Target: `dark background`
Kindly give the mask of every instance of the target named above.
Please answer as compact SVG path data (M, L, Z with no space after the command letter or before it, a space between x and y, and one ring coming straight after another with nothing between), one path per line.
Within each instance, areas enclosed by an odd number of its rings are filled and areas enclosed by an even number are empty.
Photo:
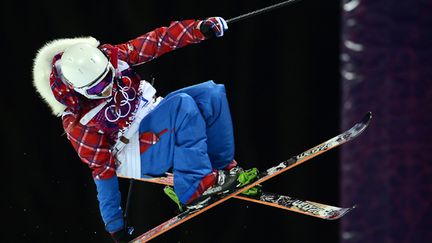
M278 2L274 0L208 1L189 0L185 1L3 1L1 5L2 51L2 84L1 105L3 109L1 123L2 198L3 210L2 242L110 242L99 214L95 188L89 169L79 159L63 133L60 119L52 116L48 108L37 95L32 84L32 62L37 50L52 39L91 35L104 43L121 43L175 20L221 16L227 19ZM305 0L300 3L231 25L223 38L213 39L169 53L136 69L146 80L155 75L159 95L163 96L174 90L211 79L226 86L234 124L236 144L236 158L244 168L255 167L264 169L303 151L339 133L340 115L339 47L340 43L340 1ZM155 242L338 242L339 221L326 221L278 209L232 199L156 238ZM334 150L269 181L263 186L269 191L334 205L351 206L354 202L343 205L339 204L339 150ZM175 207L163 193L160 185L137 183L132 198L131 221L139 234L176 215ZM125 198L129 181L120 180ZM358 119L362 116L365 111L358 112Z

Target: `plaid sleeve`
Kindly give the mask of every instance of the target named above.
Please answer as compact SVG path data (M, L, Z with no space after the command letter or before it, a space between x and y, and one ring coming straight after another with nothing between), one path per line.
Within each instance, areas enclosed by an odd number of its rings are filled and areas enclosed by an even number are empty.
M87 164L92 170L93 179L107 179L113 177L115 174L115 161L112 155L110 146L105 135L100 133L99 133L97 129L93 127L89 127L81 125L74 114L70 113L65 113L62 118L63 120L63 126L69 140L83 162Z
M125 43L113 46L108 44L103 45L102 48L111 49L116 46L119 50L119 58L127 62L131 65L138 65L152 60L168 52L185 46L194 43L198 43L205 39L205 38L198 28L199 21L193 20L187 20L183 21L174 21L167 27L161 27L136 38Z

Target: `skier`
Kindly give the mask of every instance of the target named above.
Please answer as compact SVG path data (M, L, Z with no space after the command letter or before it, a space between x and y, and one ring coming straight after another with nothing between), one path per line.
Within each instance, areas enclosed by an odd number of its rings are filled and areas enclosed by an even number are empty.
M116 45L106 44L100 45L96 39L89 37L56 40L48 43L39 50L34 61L33 74L34 84L38 92L56 115L61 116L64 129L72 145L83 162L91 168L97 191L101 216L109 233L117 243L128 238L120 205L121 198L117 176L136 178L159 176L170 170L174 171L174 190L181 203L185 205L202 201L206 197L232 186L242 170L234 159L234 145L231 118L224 86L210 81L199 84L172 92L164 98L156 96L156 91L151 84L143 80L133 71L132 67L152 60L172 50L213 37L221 37L228 28L226 21L218 16L202 20L173 21L168 27L158 28L125 43Z

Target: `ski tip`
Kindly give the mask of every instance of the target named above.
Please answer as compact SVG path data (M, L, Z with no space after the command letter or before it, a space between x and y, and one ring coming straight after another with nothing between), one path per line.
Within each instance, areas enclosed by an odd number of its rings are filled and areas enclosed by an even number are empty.
M372 118L372 112L369 111L369 113L368 111L362 120L361 123L368 124Z

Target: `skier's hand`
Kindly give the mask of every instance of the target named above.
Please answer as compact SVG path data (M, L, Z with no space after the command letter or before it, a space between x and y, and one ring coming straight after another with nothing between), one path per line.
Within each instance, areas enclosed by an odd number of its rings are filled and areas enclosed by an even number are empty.
M131 233L132 233L131 231L125 228L122 229L116 232L112 233L110 233L113 240L113 242L118 243L125 243L131 241L133 238Z
M216 37L220 37L224 35L224 33L228 28L227 22L222 18L220 17L211 17L201 21L199 24L199 29L203 35L207 38Z

